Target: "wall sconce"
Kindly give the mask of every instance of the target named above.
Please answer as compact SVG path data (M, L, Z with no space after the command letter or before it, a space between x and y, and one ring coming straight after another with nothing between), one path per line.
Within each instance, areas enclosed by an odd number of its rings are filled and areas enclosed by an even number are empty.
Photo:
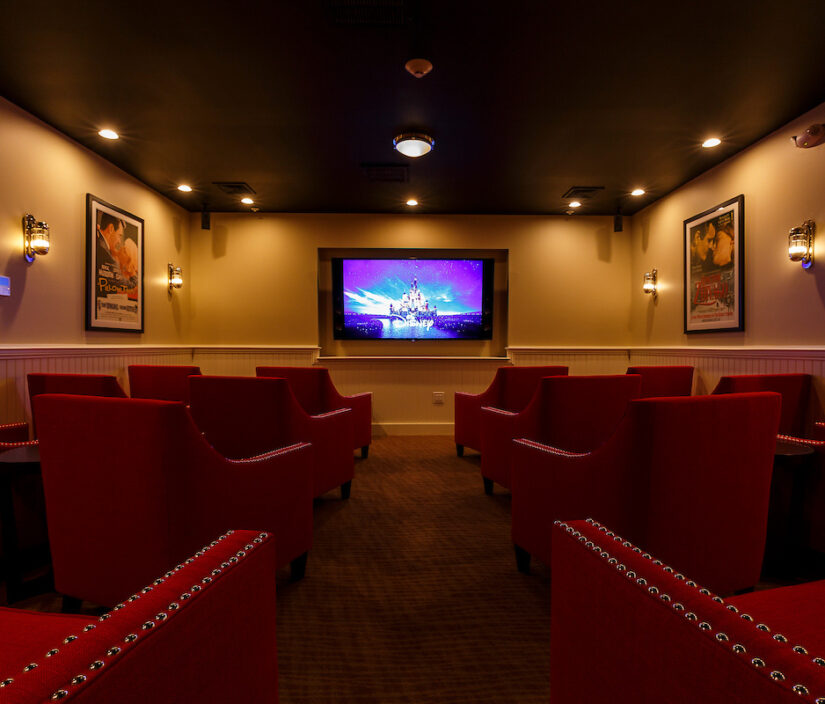
M25 260L30 263L34 261L36 255L44 255L48 253L50 248L50 234L47 222L37 221L32 214L27 214L23 217L24 251Z
M815 225L814 220L807 220L799 227L794 227L790 229L788 237L788 254L791 261L801 262L804 269L809 269L813 264L813 252Z
M653 268L651 272L645 272L644 277L643 290L645 294L653 294L654 300L657 296L657 269Z
M174 266L170 263L168 265L168 285L170 293L174 289L178 289L183 286L183 282L181 268Z

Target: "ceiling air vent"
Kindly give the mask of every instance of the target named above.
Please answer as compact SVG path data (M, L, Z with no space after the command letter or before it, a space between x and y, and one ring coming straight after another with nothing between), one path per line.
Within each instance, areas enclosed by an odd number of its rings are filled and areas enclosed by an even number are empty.
M255 192L246 182L213 182L213 184L226 194L233 195L246 195L255 194Z
M407 182L409 179L409 165L366 163L362 163L361 167L368 180L372 182Z
M561 197L565 199L578 200L587 199L599 194L606 187L602 186L573 186Z
M326 9L331 22L335 25L356 26L364 26L401 27L406 26L408 21L407 0L326 0Z

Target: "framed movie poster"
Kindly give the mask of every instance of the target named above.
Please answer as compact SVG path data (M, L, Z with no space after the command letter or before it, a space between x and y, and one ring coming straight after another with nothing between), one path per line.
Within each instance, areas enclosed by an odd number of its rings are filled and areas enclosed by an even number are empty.
M87 193L87 263L86 330L143 332L144 320L143 304L144 300L143 273L144 221L128 212Z
M740 195L684 221L684 266L685 276L684 299L684 332L689 333L744 330L744 196Z

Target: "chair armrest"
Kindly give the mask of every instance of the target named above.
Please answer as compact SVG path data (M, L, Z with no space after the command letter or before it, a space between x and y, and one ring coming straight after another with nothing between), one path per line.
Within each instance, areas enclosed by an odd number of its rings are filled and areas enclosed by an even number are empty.
M354 472L353 442L353 411L347 407L319 415L310 416L306 425L315 455L315 474L313 496L318 496L352 479Z
M482 476L506 487L510 487L510 468L512 457L511 443L517 433L519 414L489 406L485 406L480 409L481 469Z
M98 619L90 617L89 623L61 642L29 672L17 675L4 691L10 702L24 704L68 698L79 703L113 702L133 704L150 701L165 702L195 701L212 704L231 701L277 703L277 656L275 640L275 541L267 533L235 530L223 535Z
M16 443L28 441L29 437L28 423L22 422L20 423L0 424L0 443Z
M35 446L39 444L39 440L26 440L28 441L14 442L0 442L0 452L2 452L13 449L18 447L29 446Z

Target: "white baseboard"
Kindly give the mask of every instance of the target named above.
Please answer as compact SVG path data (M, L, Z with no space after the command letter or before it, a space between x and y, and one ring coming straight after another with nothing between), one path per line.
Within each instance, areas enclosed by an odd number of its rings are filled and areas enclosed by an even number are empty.
M378 437L398 435L427 435L450 436L454 434L454 423L373 423L372 428L374 437Z

